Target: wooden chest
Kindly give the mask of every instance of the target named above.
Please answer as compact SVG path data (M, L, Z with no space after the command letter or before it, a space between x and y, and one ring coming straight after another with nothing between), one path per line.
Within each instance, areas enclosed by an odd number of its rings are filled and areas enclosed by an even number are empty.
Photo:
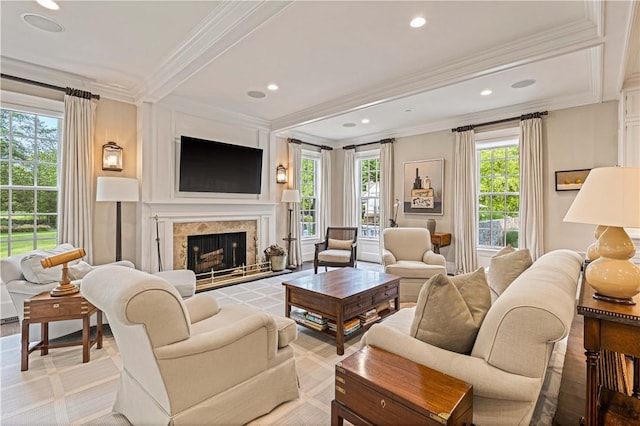
M53 321L81 318L86 315L89 315L96 311L96 308L78 293L62 297L52 297L49 292L44 292L24 301L24 319L33 322L39 322L44 321L48 322Z
M341 425L343 418L356 425L462 425L471 426L473 414L472 407L473 394L471 386L462 381L383 350L370 347L365 347L337 364L335 371L335 399L332 403L332 425Z

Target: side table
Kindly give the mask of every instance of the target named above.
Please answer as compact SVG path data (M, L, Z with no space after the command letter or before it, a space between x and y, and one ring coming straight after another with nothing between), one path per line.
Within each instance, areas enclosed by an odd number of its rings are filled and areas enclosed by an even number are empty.
M431 241L433 248L433 252L440 255L440 248L448 246L451 244L451 233L446 233L434 232L431 236Z
M584 422L587 426L594 426L602 424L601 415L607 415L598 409L598 394L602 394L598 377L598 365L600 361L600 349L606 349L634 357L633 397L618 393L613 393L616 401L620 400L624 411L640 413L640 338L640 294L634 297L635 305L624 305L593 299L594 290L588 283L583 273L581 283L580 296L577 307L577 313L584 316L584 344L587 367L586 398L586 410ZM617 407L609 406L612 410Z
M371 347L365 347L337 364L335 368L335 399L331 402L332 426L342 426L344 418L355 425L446 425L471 426L473 418L473 391L471 386L460 380L386 351Z
M78 345L83 345L83 364L89 361L89 350L95 343L98 349L102 349L102 312L82 297L79 292L72 295L54 297L48 292L44 292L24 301L24 318L22 322L21 363L21 371L28 371L28 358L30 353L38 349L41 351L41 356L47 355L50 348L54 348ZM48 336L48 323L54 321L69 320L72 319L83 319L82 341L50 344ZM30 348L29 343L29 327L30 323L40 323L42 340ZM94 340L90 340L90 316L97 313L97 332Z

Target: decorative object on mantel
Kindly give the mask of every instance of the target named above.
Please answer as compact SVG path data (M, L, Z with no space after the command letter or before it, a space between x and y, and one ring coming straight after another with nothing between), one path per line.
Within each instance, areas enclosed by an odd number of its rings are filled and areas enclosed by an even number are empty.
M563 221L607 226L598 239L595 248L599 257L587 265L585 274L587 281L596 291L594 298L616 303L635 304L632 298L640 292L640 268L629 261L636 251L634 244L623 228L640 228L640 168L630 167L605 167L592 169L565 217Z
M96 199L97 202L116 202L116 240L115 244L116 256L116 261L122 260L121 245L121 202L137 202L139 198L138 180L133 178L111 177L98 176L97 180Z
M555 174L556 191L566 191L579 190L584 183L591 169L582 169L580 170L576 170L556 171Z
M114 142L110 141L102 147L103 154L102 159L102 170L113 171L123 171L122 162L123 148L118 145Z
M427 221L426 226L430 233L430 235L434 235L435 233L436 227L436 223L435 219L427 219Z
M444 159L434 159L408 162L404 163L404 171L403 190L404 198L403 209L404 213L417 213L443 215L443 207Z
M296 240L296 238L292 237L293 232L292 213L294 204L300 203L300 194L298 190L294 189L288 189L283 191L282 198L282 202L289 203L289 230L288 237L283 240L288 242L288 247L287 252L291 253L292 242ZM292 269L296 269L297 266L289 263L288 268Z
M288 182L288 170L281 164L277 166L276 171L276 182L279 184L283 184Z
M389 219L390 225L390 227L398 227L397 219L398 209L400 205L400 202L398 198L396 198L393 207L394 205L394 215L393 219Z

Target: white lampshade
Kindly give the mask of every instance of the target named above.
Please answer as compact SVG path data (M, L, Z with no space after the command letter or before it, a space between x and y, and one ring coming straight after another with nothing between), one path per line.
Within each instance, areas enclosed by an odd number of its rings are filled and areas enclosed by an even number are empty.
M102 176L97 178L96 201L101 202L137 202L139 199L139 193L138 182L136 178L106 177Z
M564 218L564 222L572 222L599 225L633 228L640 228L640 168L626 167L604 167L591 170L584 183Z
M299 203L300 201L300 195L298 190L294 190L288 189L289 190L284 190L282 196L282 202Z

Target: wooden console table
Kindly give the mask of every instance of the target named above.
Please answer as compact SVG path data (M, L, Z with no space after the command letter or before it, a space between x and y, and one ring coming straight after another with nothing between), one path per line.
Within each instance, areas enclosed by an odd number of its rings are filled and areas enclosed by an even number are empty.
M53 297L48 291L32 297L24 301L24 318L22 322L22 338L21 371L28 371L28 358L30 353L38 349L41 351L41 356L47 355L50 348L54 348L78 345L83 345L83 363L89 362L89 348L96 343L98 349L102 349L102 312L82 297L80 293L66 296ZM82 341L50 344L48 334L48 322L67 320L70 319L82 319L83 323L82 336ZM41 341L31 348L29 346L29 327L31 323L41 323ZM90 316L97 313L97 331L95 339L90 339Z
M440 254L440 248L448 246L451 244L451 233L446 233L434 232L431 236L431 241L433 248L434 253Z
M597 300L592 297L595 291L588 283L583 275L577 309L579 315L584 315L584 343L587 367L586 406L586 415L583 423L589 426L596 426L602 424L601 413L598 407L598 396L600 388L598 377L598 367L601 349L606 349L634 357L633 398L617 392L616 399L621 401L627 414L639 415L640 402L640 294L634 297L635 305L624 305Z

